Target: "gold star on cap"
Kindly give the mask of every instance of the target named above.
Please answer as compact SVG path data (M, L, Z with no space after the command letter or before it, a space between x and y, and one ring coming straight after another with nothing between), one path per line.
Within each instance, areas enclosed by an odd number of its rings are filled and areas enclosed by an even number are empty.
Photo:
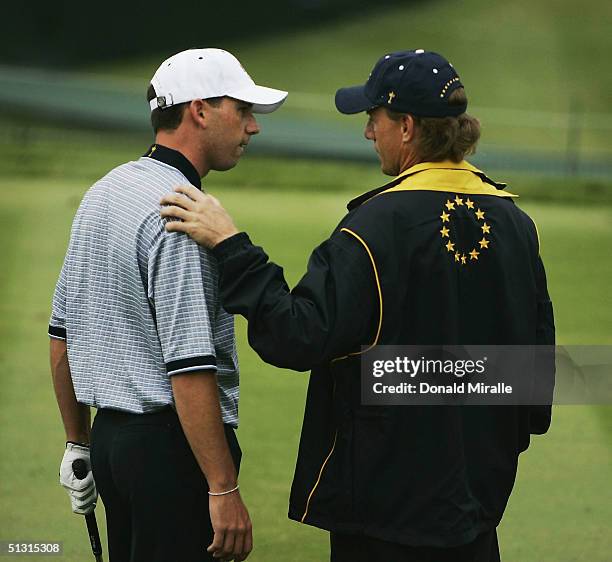
M388 95L388 102L387 102L389 105L396 96L395 92L394 91L390 91Z
M465 254L462 254L461 257L461 261L462 265L465 265L466 263L467 258L466 258Z
M449 211L455 209L455 207L454 203L449 200L448 199L445 205Z
M457 194L454 200L455 202L458 206L463 206L463 201Z
M472 260L478 260L479 251L478 253L475 248L471 250L473 251L469 252L470 258Z
M476 212L475 210L476 217L480 220L484 219L485 213L479 209Z
M483 248L488 249L489 241L483 236L482 240L479 241L479 242L481 249Z
M490 233L490 226L485 222L481 227L482 230L484 234L486 234Z
M443 211L441 216L440 217L442 220L442 222L449 222L450 215Z
M456 262L459 262L460 260L460 254L457 252L456 251L454 257Z
M442 237L449 237L449 230L444 226L440 231Z
M471 210L474 208L474 203L468 198L465 203L466 203L467 208Z
M454 245L450 240L449 241L446 246L448 252L453 252L455 250Z

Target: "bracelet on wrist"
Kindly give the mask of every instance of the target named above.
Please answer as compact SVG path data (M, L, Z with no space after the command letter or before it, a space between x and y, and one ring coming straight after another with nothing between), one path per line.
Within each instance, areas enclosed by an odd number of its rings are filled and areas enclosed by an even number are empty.
M236 491L240 489L238 483L235 487L229 490L221 492L214 492L208 491L208 495L211 496L220 496L227 495Z

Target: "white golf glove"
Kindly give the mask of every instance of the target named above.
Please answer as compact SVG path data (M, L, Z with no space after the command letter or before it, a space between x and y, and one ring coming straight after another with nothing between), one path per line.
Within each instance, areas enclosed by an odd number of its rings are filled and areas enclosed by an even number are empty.
M96 488L91 469L90 452L88 446L67 442L66 449L60 467L60 484L66 489L71 501L72 511L77 514L85 515L91 513L95 507L98 494ZM87 476L81 480L75 476L72 465L77 459L81 459L85 464L87 468Z

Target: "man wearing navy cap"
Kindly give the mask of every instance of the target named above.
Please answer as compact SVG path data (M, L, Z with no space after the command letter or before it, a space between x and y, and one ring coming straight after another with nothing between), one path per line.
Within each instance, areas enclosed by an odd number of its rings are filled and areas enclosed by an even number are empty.
M217 200L188 187L176 189L192 199L177 195L164 196L162 215L180 218L183 222L167 222L167 230L186 232L200 244L211 248L220 265L220 295L225 309L249 319L249 343L268 363L301 371L312 370L289 511L290 518L331 531L331 561L490 562L500 560L496 531L514 483L519 454L529 446L530 434L546 433L550 423L550 406L459 407L447 406L363 406L360 394L360 355L377 345L491 345L554 344L554 322L534 222L512 202L515 196L463 159L474 150L480 135L479 121L467 114L466 92L453 66L440 55L418 49L387 54L379 59L365 85L339 89L335 104L342 113L368 112L365 136L374 143L383 171L395 179L350 201L346 215L328 240L314 250L304 276L291 292L279 268L237 228Z

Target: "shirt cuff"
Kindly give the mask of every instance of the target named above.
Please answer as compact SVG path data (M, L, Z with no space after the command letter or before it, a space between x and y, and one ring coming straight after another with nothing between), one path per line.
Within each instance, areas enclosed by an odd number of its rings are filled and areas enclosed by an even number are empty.
M55 339L66 340L66 329L60 327L49 325L48 330L48 334L50 337Z
M213 255L220 261L235 253L239 250L247 246L251 246L252 244L251 240L246 232L241 232L224 240L215 246L212 250Z
M166 365L167 374L171 376L176 374L193 371L210 370L217 371L216 358L213 356L197 356L168 362Z

